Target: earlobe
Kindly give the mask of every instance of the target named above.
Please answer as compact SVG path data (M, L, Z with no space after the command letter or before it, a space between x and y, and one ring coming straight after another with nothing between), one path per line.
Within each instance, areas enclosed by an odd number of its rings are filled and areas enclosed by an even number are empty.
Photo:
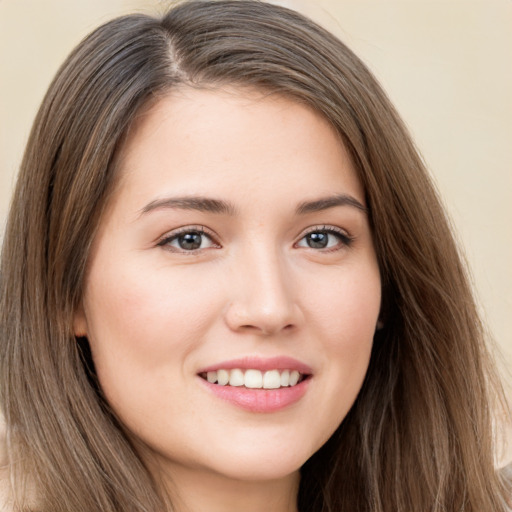
M73 332L76 337L87 337L87 322L85 313L82 302L80 303L75 312L73 316Z

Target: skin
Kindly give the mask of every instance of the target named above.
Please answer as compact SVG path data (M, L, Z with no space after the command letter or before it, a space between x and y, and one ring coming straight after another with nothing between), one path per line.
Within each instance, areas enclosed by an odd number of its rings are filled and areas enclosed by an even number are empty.
M299 204L337 195L347 195L364 206L364 192L345 148L327 121L309 108L285 98L243 89L194 89L183 87L155 103L134 125L121 152L118 186L100 223L90 258L82 305L74 319L75 335L88 336L101 388L159 482L172 492L178 510L295 512L300 467L331 436L353 404L366 373L380 308L381 283L366 211L349 203L298 214ZM246 411L211 394L198 374L202 367L245 356L290 356L312 367L306 394L296 403L272 413ZM169 197L205 197L228 202L233 211L217 213L157 203ZM176 234L181 228L204 231L197 249L183 249ZM322 235L329 242L327 248L311 247L310 231Z

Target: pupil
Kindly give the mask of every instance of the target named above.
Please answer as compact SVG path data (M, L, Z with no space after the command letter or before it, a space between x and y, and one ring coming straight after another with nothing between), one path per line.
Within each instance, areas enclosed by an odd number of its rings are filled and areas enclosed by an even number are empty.
M317 232L316 233L312 233L308 235L308 243L309 247L314 248L324 248L327 246L328 242L328 233Z
M199 233L187 233L179 237L178 242L181 248L187 250L192 250L200 248L202 239L202 235Z

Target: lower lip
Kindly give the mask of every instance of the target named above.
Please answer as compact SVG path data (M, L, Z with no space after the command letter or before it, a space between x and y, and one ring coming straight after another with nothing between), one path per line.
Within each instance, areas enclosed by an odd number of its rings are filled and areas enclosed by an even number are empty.
M231 403L240 408L251 412L262 413L269 413L281 410L297 402L303 397L307 390L311 377L306 379L294 386L275 389L251 389L243 387L225 386L210 383L199 377L204 385L215 395L221 399Z

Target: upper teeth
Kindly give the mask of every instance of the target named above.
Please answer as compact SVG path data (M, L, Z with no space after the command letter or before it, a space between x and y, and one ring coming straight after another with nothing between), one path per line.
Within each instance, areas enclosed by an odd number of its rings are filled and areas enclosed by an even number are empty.
M259 388L268 389L276 389L282 387L293 386L297 384L301 376L299 372L295 370L272 370L263 372L255 369L249 369L245 370L237 369L228 370L222 369L215 371L210 371L206 373L206 380L211 383L216 383L220 385L241 386L255 389Z

